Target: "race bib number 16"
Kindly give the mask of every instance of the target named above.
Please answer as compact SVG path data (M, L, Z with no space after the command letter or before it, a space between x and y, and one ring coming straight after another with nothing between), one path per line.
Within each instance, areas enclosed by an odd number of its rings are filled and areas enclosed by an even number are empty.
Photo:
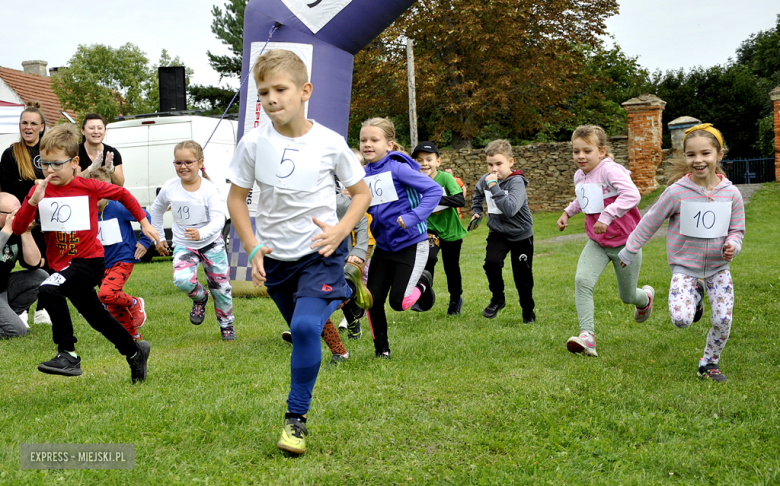
M374 206L398 200L398 196L393 181L391 172L390 171L366 177L364 179L370 190L372 197L372 201L370 206Z

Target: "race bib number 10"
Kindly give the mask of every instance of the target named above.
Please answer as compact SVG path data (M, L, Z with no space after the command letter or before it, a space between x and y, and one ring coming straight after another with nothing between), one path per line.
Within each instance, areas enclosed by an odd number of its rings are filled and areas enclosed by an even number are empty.
M259 137L257 146L255 172L256 180L275 187L307 192L312 192L316 189L318 180L321 155L303 145L293 145L282 147L280 151L267 139Z
M681 233L687 236L699 238L715 238L722 237L727 235L731 217L731 202L710 203L706 202L696 202L682 201L680 214L681 224Z
M44 198L39 204L39 210L42 228L43 232L68 232L90 230L89 196L74 196L72 197L64 197Z
M366 177L364 179L370 190L372 197L372 201L370 206L374 206L395 201L399 199L392 179L392 175L390 171Z

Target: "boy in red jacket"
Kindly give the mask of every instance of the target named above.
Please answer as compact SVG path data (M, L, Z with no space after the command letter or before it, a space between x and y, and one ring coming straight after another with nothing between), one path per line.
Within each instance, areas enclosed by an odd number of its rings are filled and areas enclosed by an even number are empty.
M160 238L146 218L136 199L124 188L95 180L89 180L74 176L79 165L78 150L78 130L68 123L51 129L41 140L40 156L34 161L43 171L46 178L30 191L18 212L12 227L14 234L22 234L38 211L47 244L47 259L54 272L39 288L39 299L51 313L53 340L58 346L58 353L54 358L38 365L39 372L68 376L81 376L80 358L75 351L75 337L66 298L68 298L92 327L103 334L126 358L131 369L132 383L143 382L146 376L150 345L147 341L136 341L102 305L95 291L104 273L104 250L98 239L97 201L103 198L120 201L141 224L142 232L155 242Z

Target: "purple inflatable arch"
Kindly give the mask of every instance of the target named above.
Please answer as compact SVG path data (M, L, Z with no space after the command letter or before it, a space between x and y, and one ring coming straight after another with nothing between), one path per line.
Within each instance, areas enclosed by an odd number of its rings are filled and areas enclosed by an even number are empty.
M298 54L307 66L314 89L307 106L307 117L347 137L354 55L377 36L413 4L415 0L251 0L244 12L244 47L242 79L249 73L254 61L268 40L270 31L275 25L279 26L265 49L288 49ZM258 102L255 81L250 77L241 89L241 102L238 133L239 137L267 119ZM241 246L234 231L231 227L230 262L230 277L234 284L234 293L247 293L251 286L251 269L248 265L248 256ZM254 205L250 195L250 214L254 214ZM240 284L248 281L249 287Z

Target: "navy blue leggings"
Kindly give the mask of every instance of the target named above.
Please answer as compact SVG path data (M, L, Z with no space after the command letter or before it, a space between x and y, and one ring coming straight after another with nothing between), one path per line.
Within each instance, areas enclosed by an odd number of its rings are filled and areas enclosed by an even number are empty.
M290 326L293 343L291 362L291 385L287 403L289 412L303 415L308 412L322 357L320 339L324 324L344 300L338 299L332 299L328 300L314 297L300 297L294 302L293 297L290 292L272 291L269 287L269 295L273 299L284 318Z

